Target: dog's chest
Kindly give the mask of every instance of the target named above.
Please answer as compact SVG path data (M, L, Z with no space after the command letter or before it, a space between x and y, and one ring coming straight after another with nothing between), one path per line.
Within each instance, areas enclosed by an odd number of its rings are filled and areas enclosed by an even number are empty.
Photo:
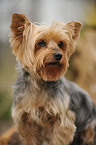
M74 114L68 109L69 103L69 97L65 93L64 96L60 93L54 96L48 96L48 93L47 95L43 92L36 97L36 95L34 92L34 96L29 93L27 94L15 108L13 108L13 115L18 121L18 126L20 126L21 126L19 130L20 130L20 133L23 137L26 133L26 129L31 138L32 135L32 141L29 142L36 142L37 144L38 145L53 145L51 144L59 145L63 145L63 144L67 145L68 140L72 141L71 140L73 139L73 135L75 130L74 121ZM19 120L21 120L21 125L20 125ZM25 130L25 132L22 132L22 130ZM67 137L65 142L65 136ZM24 129L21 129L22 128Z
M22 113L26 112L27 117L25 117L26 121L25 122L29 129L29 131L34 137L39 142L38 145L47 145L51 144L60 145L64 142L64 136L66 136L68 131L66 130L70 129L68 135L71 141L72 137L72 132L74 132L75 128L74 123L73 125L74 119L74 114L70 112L69 108L68 110L69 102L69 97L67 93L63 93L63 89L57 93L53 93L53 89L50 93L43 91L38 93L36 90L33 94L28 93L22 101L21 108ZM61 135L62 133L62 137ZM58 139L59 138L61 139Z
M52 114L50 114L44 110L43 106L42 108L40 108L36 110L34 110L34 113L31 120L30 116L31 117L30 115L29 119L32 125L32 130L34 135L35 133L36 131L37 133L37 135L39 138L40 145L42 142L42 145L49 145L52 140L53 131L55 127L56 127L59 122L59 118L57 114L56 116ZM34 115L34 119L33 117ZM35 132L34 131L35 129Z

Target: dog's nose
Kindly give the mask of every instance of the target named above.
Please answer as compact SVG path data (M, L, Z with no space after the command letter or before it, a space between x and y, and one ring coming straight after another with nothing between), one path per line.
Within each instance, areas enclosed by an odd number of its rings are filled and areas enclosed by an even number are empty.
M54 53L53 55L56 60L59 61L61 60L62 56L62 54L60 53Z

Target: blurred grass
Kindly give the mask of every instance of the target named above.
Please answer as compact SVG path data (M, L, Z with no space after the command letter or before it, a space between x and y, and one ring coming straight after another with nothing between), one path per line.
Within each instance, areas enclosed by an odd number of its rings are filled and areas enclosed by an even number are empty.
M11 111L12 99L9 97L7 96L9 96L8 92L0 92L0 120L11 120Z
M15 58L12 53L12 51L10 47L8 42L4 43L1 43L0 41L0 133L4 132L5 131L13 125L13 123L11 115L11 105L12 107L13 94L12 83L15 81L16 77L15 65L16 63Z
M16 77L15 66L15 62L16 64L15 58L12 54L12 52L8 42L6 44L2 44L1 42L0 47L0 121L2 120L6 121L4 120L11 120L11 110L12 102L13 94L12 87L11 87L13 82L14 82Z

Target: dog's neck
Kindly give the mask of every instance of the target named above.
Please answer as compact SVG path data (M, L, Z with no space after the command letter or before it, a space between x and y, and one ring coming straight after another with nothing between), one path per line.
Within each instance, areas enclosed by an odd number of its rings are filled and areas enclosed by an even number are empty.
M61 80L61 77L59 80L53 81L46 81L42 79L38 79L35 75L34 73L30 75L30 73L23 68L22 67L24 77L30 77L30 80L31 78L34 82L35 80L35 82L38 86L40 88L44 88L46 91L46 89L50 89L51 87L51 89L58 86L60 84Z
M49 89L55 87L56 87L60 84L60 80L54 81L46 81L42 80L42 85L46 88L44 89Z

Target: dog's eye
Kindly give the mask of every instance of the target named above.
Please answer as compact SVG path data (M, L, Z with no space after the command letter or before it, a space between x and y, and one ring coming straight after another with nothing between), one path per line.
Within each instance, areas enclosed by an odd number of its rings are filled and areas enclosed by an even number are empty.
M38 44L38 46L43 47L47 46L46 45L46 42L42 40L42 42L41 40Z
M58 44L58 45L61 49L63 46L63 42L61 40Z

